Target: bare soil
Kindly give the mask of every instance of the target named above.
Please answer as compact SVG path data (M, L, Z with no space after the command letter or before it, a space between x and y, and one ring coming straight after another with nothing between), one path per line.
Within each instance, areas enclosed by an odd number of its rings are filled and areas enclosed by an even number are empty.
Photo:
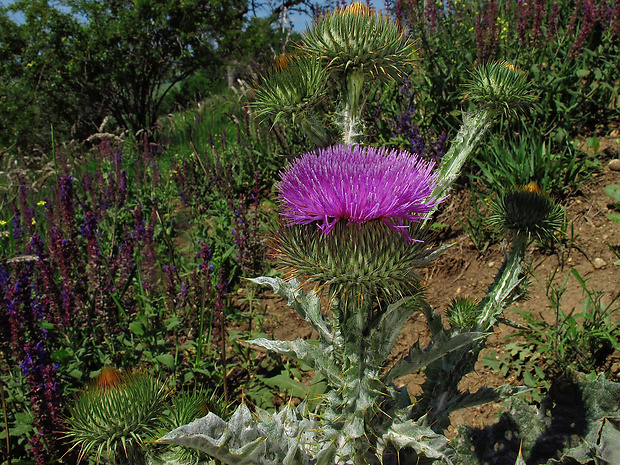
M620 183L620 172L605 168L581 188L580 192L565 202L569 225L566 237L555 250L535 248L531 251L532 284L529 299L517 304L518 309L534 313L551 323L556 318L543 288L554 274L553 285L560 285L568 275L567 289L562 300L562 309L566 312L581 308L584 298L581 287L570 271L573 266L584 279L588 280L589 289L602 291L604 302L610 302L620 291L620 263L610 247L620 252L620 223L616 223L605 215L610 212L611 199L602 191L607 184ZM449 226L441 231L440 243L452 242L456 245L449 249L430 267L420 271L427 284L430 303L443 312L454 297L459 296L481 299L489 287L501 265L509 244L495 243L482 252L476 248L457 220L467 214L468 195L467 188L453 194L443 207L438 221ZM261 305L268 306L263 328L274 339L288 340L311 338L316 336L308 325L279 297L265 290L259 297ZM455 433L458 423L479 427L497 422L501 404L488 404L458 412L453 415L449 436ZM521 380L509 374L507 378L487 368L479 361L475 371L463 380L461 387L473 392L483 386L499 386L505 384L522 384ZM423 347L430 340L423 314L414 314L406 324L393 354L394 358L407 351L412 344L419 341ZM488 340L487 349L500 353L515 329L500 323ZM413 374L398 381L401 385L408 384L410 394L415 397L421 395L420 385L424 379L422 374ZM606 361L605 369L614 380L620 381L620 353L616 351ZM508 309L505 313L506 318L518 321L520 316Z

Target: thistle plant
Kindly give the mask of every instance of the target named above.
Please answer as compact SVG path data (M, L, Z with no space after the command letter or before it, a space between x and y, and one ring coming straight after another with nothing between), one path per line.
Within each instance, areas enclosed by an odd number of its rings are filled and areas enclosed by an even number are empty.
M166 405L167 393L163 382L145 373L122 373L111 367L104 367L95 382L81 392L70 411L70 415L67 419L67 437L74 447L79 449L79 459L93 454L98 462L117 464L147 464L147 457L144 440L155 435L161 423L161 416Z
M449 306L447 323L426 300L424 287L418 271L450 246L433 249L426 242L430 217L447 195L468 156L496 117L511 113L530 98L521 71L504 63L489 63L474 72L467 93L477 108L465 115L463 125L439 166L408 152L356 145L364 85L358 84L371 77L394 78L411 60L413 46L390 20L357 3L317 20L299 48L321 63L339 85L343 115L341 143L303 154L285 169L277 186L280 204L280 225L271 243L285 278L260 277L251 281L271 287L314 328L318 340L274 341L262 338L246 342L250 345L301 361L322 374L330 386L315 409L310 411L305 403L296 408L288 406L275 415L241 405L228 422L212 414L169 433L159 441L196 448L228 464L372 464L437 462L454 464L455 451L444 434L452 411L509 396L521 390L510 386L494 389L485 388L473 393L459 391L458 382L472 370L486 339L504 308L524 294L526 249L533 237L552 236L560 223L561 212L549 198L531 188L522 195L509 191L494 208L495 220L513 240L512 248L486 296L480 302L458 299ZM418 311L425 315L433 340L424 349L417 344L393 363L388 360L407 319ZM394 382L413 371L425 372L424 395L413 405L405 387L398 389ZM325 291L329 308L321 308L319 296ZM257 108L266 102L266 95L257 91ZM536 208L533 222L524 213ZM265 112L277 112L274 100ZM304 284L315 286L307 295Z
M78 451L78 461L93 457L97 463L128 465L176 463L196 463L199 455L196 451L153 445L151 440L168 430L192 421L211 411L224 417L227 405L214 392L210 393L201 390L177 393L172 397L165 382L144 372L123 372L106 365L92 383L81 391L70 408L66 423L65 439Z
M363 135L362 116L365 103L365 86L372 82L384 82L398 78L414 63L415 43L406 37L404 33L389 16L379 13L362 3L355 2L348 6L337 9L316 20L297 46L299 57L280 63L279 68L265 76L258 89L255 104L260 116L272 115L277 119L284 116L293 118L302 114L302 127L311 142L319 146L327 146L333 141L323 119L312 112L326 93L327 77L334 78L340 99L330 115L339 128L340 136L345 144L359 142Z

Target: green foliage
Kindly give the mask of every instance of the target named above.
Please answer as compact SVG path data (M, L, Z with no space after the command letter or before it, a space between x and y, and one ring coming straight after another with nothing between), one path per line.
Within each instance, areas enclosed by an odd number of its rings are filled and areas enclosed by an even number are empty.
M416 95L415 100L421 127L432 127L438 132L455 130L459 116L460 90L474 64L486 63L495 60L505 60L527 72L532 83L536 100L525 112L527 123L538 128L542 134L550 134L561 139L574 134L585 127L593 127L602 121L617 121L620 117L618 86L614 76L619 64L617 14L605 1L594 1L586 9L581 2L571 0L530 2L498 2L487 0L433 2L415 1L396 1L394 12L413 38L418 39L420 61L411 76Z
M82 156L83 166L71 167L61 155L49 189L39 192L28 189L25 180L1 200L0 225L0 298L17 311L2 314L2 322L7 329L0 333L0 349L8 368L1 374L6 387L6 406L12 454L16 459L33 456L28 442L42 436L52 464L53 454L63 455L64 446L57 434L60 425L41 430L78 390L96 376L104 364L124 369L142 368L150 370L153 377L167 377L171 389L183 383L193 386L209 382L219 386L222 378L217 355L214 324L216 301L220 312L228 312L225 285L226 276L219 264L226 265L212 235L206 234L181 246L175 231L179 214L178 190L170 179L163 180L147 143L144 152L128 143L114 151L106 142L96 150ZM225 232L229 248L235 246L230 230ZM216 255L210 256L208 244Z
M620 384L607 380L604 375L592 376L572 372L554 382L548 394L538 406L529 404L517 397L511 399L498 422L483 429L461 428L455 442L457 450L456 463L479 464L512 464L521 456L528 460L515 463L534 463L550 465L582 465L591 464L614 465L620 457L620 429L618 423L618 401L620 397Z
M245 3L221 5L217 2L202 0L166 2L155 1L94 3L87 1L76 0L69 3L74 14L78 14L83 18L81 34L88 39L81 42L79 49L75 51L79 58L80 71L92 78L82 84L86 92L101 99L120 125L135 132L142 129L150 129L156 122L161 104L166 94L174 84L183 80L199 68L215 64L216 57L213 42L220 43L225 32L240 31L246 7Z
M497 134L491 134L489 143L472 158L478 169L469 175L471 179L479 182L477 188L485 192L500 192L506 189L523 187L533 182L544 192L557 198L563 198L578 191L581 185L590 178L592 173L597 167L596 162L566 142L558 143L551 138L545 139L537 128L529 128L525 123L521 123L516 130L508 126Z
M506 353L500 356L492 353L484 359L486 365L503 374L511 373L522 379L527 386L548 389L551 383L572 369L587 373L599 370L614 349L619 349L620 325L613 316L620 308L617 304L618 296L608 303L604 302L602 293L591 289L574 267L562 283L556 287L551 284L555 274L550 277L546 290L555 318L550 322L530 312L515 310L524 320L524 325L520 325L516 336L522 337L523 341L512 341L506 348ZM562 298L566 290L568 279L572 275L581 287L585 297L580 312L573 309L566 313L562 307ZM534 398L540 400L540 393L534 392Z
M620 222L620 186L615 184L612 184L605 186L604 191L607 195L613 199L613 204L612 202L611 207L614 211L607 214L608 217L616 222Z
M271 49L281 43L289 32L272 28L272 19L248 18L248 1L210 0L167 1L158 0L94 2L87 0L62 1L62 7L46 2L17 1L0 9L0 117L0 146L13 146L16 151L27 151L36 146L48 150L51 145L49 128L52 123L61 139L75 138L82 140L98 131L106 117L113 116L108 124L131 130L132 136L141 130L152 131L162 113L172 110L175 102L184 106L225 83L228 62L248 64L250 57L267 61ZM24 15L25 21L19 24L11 19L11 14Z

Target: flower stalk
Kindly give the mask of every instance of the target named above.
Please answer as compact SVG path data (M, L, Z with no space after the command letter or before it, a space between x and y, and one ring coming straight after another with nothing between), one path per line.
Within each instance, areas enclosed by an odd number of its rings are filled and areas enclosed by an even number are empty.
M343 141L345 145L351 145L358 142L362 132L361 122L363 109L365 101L363 91L365 79L364 72L360 70L353 70L346 75L346 96L345 105L343 113L343 121L342 125Z

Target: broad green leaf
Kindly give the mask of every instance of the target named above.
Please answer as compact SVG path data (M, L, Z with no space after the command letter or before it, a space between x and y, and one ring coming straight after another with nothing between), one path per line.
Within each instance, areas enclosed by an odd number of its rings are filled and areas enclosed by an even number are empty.
M268 386L273 387L278 387L282 391L289 390L290 394L296 397L305 397L310 389L301 382L291 378L283 373L279 373L281 374L271 377L260 376L261 381Z
M175 366L175 360L173 355L169 354L161 354L155 357L155 359L159 362L164 365L168 368L173 369Z
M142 325L143 324L138 321L132 321L128 326L131 332L138 336L140 336L144 335L144 330Z

